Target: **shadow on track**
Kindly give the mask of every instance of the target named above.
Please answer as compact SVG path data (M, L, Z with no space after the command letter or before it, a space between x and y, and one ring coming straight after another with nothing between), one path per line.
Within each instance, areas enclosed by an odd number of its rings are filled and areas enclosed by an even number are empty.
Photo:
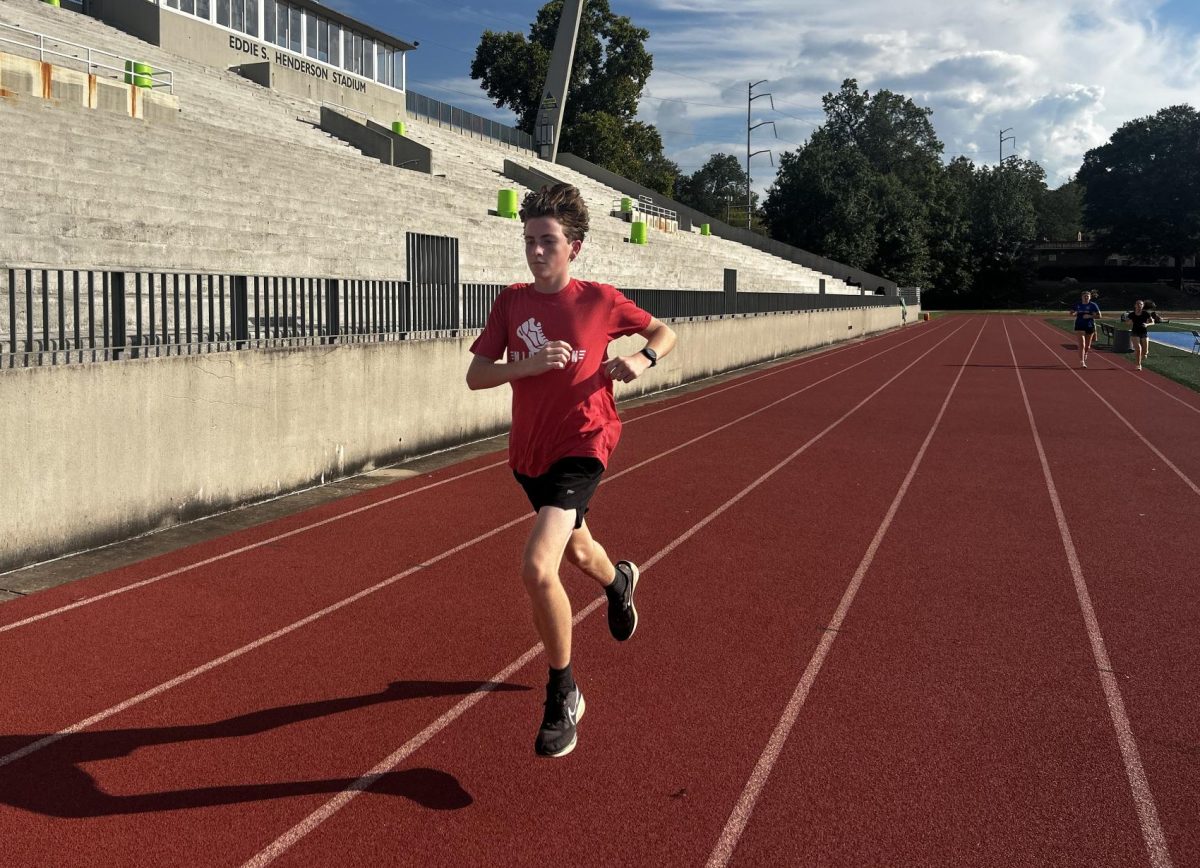
M388 702L470 694L486 686L493 691L525 691L528 687L503 683L479 682L399 681L376 693L266 709L210 723L101 731L87 731L71 734L35 753L0 768L0 803L35 813L62 818L83 818L176 810L261 801L302 795L338 793L357 783L359 777L229 785L118 796L101 791L94 778L82 769L83 764L120 758L136 750L157 745L249 736L300 722ZM436 769L416 768L382 774L369 785L370 792L407 798L425 807L437 810L456 810L470 806L474 800L453 775ZM47 736L43 735L0 735L0 756L5 756Z
M1067 372L1069 370L1060 363L1052 363L1041 365L1023 365L1015 366L1011 364L995 364L971 363L966 365L954 364L945 365L945 367L952 368L966 367L967 368L985 368L1015 370L1019 368L1021 370L1053 370Z

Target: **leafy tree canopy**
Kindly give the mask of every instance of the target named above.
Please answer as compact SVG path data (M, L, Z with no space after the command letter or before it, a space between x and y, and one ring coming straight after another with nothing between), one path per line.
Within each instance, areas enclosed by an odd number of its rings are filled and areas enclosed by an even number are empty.
M1130 121L1119 128L1106 144L1087 152L1077 178L1084 188L1083 203L1085 225L1096 234L1098 241L1111 250L1134 254L1155 254L1175 257L1177 282L1182 285L1182 259L1200 252L1200 114L1188 104L1163 108L1154 115Z
M1039 240L1060 242L1076 240L1082 229L1083 187L1077 180L1073 179L1054 190L1046 190L1037 200L1037 236Z
M823 102L827 121L815 130L806 146L781 156L779 173L762 207L774 237L843 262L883 274L903 284L928 285L934 269L929 253L928 224L931 194L938 180L942 147L929 120L931 109L919 107L907 98L883 89L873 94L859 90L856 80L846 79L838 92L825 95Z
M678 180L675 199L717 219L738 224L744 224L748 178L737 157L727 154L719 153L711 155L707 162L690 175L681 176ZM758 194L751 193L751 207L757 209Z
M629 17L614 15L607 0L592 0L584 6L561 130L560 148L671 196L679 168L664 156L661 137L653 126L634 120L641 94L652 69L652 58L644 46L650 31L634 25ZM510 108L517 116L519 128L532 135L563 8L563 0L550 0L539 10L527 38L523 33L484 31L471 66L471 77L479 81L498 107Z

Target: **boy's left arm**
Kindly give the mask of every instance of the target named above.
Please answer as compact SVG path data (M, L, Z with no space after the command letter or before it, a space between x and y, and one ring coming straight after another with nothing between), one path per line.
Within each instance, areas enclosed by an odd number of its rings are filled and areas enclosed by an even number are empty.
M636 379L652 366L651 360L640 351L627 356L614 358L605 363L605 370L609 377L615 381L630 382ZM677 339L675 332L668 326L656 318L651 318L649 324L637 334L647 339L646 347L654 352L660 361L674 349Z

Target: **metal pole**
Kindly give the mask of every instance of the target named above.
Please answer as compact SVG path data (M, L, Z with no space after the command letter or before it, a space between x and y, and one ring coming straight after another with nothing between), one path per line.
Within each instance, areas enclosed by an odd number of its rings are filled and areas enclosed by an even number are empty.
M753 98L752 94L754 83L749 83L748 90L747 117L747 154L746 163L747 185L747 229L751 229L751 204L752 200L751 187L750 167L751 157L751 122L752 118L751 113L751 109Z
M760 126L771 124L778 139L777 130L773 121L766 121L752 125L751 107L753 100L766 96L770 101L773 110L773 97L770 93L754 95L753 88L767 81L765 80L749 83L748 94L747 125L747 158L746 162L747 186L747 210L746 221L748 230L752 228L752 181L750 173L750 166L752 157L758 154L765 153L771 154L770 150L751 151L751 131ZM771 161L773 166L773 155Z
M552 162L556 160L561 131L584 0L565 0L549 69L542 93L542 97L535 126L536 143L541 158Z

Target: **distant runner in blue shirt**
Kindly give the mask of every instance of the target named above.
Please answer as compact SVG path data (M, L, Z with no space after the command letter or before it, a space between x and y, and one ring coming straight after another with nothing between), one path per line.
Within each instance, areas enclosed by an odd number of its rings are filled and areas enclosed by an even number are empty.
M1095 339L1096 331L1095 319L1103 317L1098 305L1091 301L1091 292L1086 290L1081 293L1081 301L1073 307L1072 311L1076 316L1074 328L1075 332L1082 332L1080 339L1080 363L1082 368L1087 368L1087 356Z

